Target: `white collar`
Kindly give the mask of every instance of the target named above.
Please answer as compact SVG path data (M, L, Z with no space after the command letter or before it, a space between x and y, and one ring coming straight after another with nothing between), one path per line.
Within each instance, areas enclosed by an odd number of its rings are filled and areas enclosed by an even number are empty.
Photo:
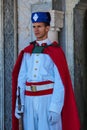
M39 41L35 41L41 46L42 43L47 43L48 46L49 44L50 46L51 42L47 37L47 39Z

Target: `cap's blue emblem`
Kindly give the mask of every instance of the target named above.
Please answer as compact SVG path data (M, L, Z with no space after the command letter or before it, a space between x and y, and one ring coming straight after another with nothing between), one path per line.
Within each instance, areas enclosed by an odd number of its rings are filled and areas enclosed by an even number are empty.
M39 16L35 13L33 17L34 21L37 21L38 17Z

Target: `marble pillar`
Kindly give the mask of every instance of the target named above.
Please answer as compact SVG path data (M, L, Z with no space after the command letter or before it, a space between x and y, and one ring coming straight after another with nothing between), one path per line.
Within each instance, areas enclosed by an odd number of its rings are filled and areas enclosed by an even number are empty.
M74 71L75 69L74 78L75 76L74 80L75 86L74 90L75 88L75 93L77 101L78 108L81 122L81 130L87 130L87 2L81 2L75 7L74 12L74 23L75 27L73 28L75 28L74 33L75 33L74 37L75 35L74 44Z

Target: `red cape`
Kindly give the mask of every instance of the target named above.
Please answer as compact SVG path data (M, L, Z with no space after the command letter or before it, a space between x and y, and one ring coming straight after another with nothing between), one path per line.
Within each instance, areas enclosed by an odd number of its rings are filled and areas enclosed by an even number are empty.
M77 108L74 94L72 85L69 72L68 67L65 56L61 48L61 47L50 46L46 48L45 48L43 53L48 54L51 58L57 67L59 71L61 78L65 88L65 97L64 104L62 112L62 125L63 129L61 130L80 130L80 123L79 119L78 112ZM19 130L19 123L17 118L16 120L15 114L14 116L15 110L16 94L17 84L17 80L20 67L23 55L25 52L28 53L32 53L32 51L34 47L34 45L32 44L30 45L23 50L21 52L18 57L17 61L14 67L12 74L12 130Z

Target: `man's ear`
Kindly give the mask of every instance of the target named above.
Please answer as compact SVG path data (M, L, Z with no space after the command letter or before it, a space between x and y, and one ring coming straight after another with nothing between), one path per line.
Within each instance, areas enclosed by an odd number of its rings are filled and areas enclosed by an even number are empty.
M50 30L50 26L47 26L46 28L47 32Z

